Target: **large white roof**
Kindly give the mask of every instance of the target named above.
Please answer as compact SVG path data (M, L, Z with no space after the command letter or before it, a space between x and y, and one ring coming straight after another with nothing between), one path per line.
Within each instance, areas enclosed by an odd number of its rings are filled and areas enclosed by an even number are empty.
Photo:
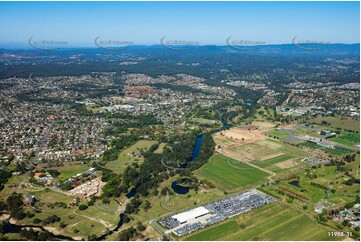
M209 209L208 211L205 207L198 207L196 208L182 213L172 216L173 219L176 219L181 223L185 222L191 219L193 219L199 216L201 216L209 213Z

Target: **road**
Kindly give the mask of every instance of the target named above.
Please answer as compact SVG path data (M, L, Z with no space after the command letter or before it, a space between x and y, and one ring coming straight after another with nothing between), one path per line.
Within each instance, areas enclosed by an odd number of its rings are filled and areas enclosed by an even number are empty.
M156 222L154 219L150 221L149 224L156 230L161 234L166 237L169 241L173 241L173 240L169 235L162 231L156 223Z

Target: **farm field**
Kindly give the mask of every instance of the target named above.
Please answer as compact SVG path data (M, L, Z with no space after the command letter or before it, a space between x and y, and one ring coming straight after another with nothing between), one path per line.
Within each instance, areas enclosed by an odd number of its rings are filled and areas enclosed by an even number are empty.
M223 155L215 155L210 158L208 163L195 172L197 176L209 179L220 187L227 191L233 191L253 185L259 184L265 181L268 174L264 172L246 164Z
M121 152L119 153L118 158L117 160L113 161L110 162L105 165L106 168L113 170L113 172L118 173L119 173L123 172L126 167L130 164L134 162L140 163L144 161L144 159L141 155L142 151L146 151L153 145L157 143L157 141L144 140L140 140L134 144L130 147L125 149Z
M250 240L273 240L277 241L288 240L286 241L295 240L293 241L302 240L314 241L321 240L337 240L337 238L328 236L329 228L323 226L319 224L312 218L300 211L296 210L290 206L280 202L276 202L257 209L248 213L236 217L223 223L195 233L183 239L188 241L207 240L239 240L243 241Z

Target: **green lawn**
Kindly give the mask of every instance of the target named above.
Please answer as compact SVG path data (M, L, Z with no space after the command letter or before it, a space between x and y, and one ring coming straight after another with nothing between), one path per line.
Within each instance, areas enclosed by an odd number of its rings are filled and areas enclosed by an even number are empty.
M282 155L280 156L263 161L255 162L253 163L256 165L263 168L269 167L273 165L290 159L294 158L294 156L288 155Z
M266 132L267 135L270 136L274 137L275 136L281 139L286 138L292 136L292 134L282 131L278 130L274 130Z
M258 184L264 182L268 174L264 172L246 164L230 158L223 155L215 155L210 158L208 163L195 172L198 176L206 178L210 180L216 184L220 187L228 191L232 191L252 185Z
M84 171L90 168L91 168L91 166L87 164L82 164L79 162L77 163L68 163L61 167L59 167L53 168L60 172L60 174L58 177L59 180L65 180L70 178L75 175Z
M206 240L222 240L226 241L233 240L245 241L250 240L266 240L283 241L287 240L294 241L304 240L309 241L334 240L338 238L328 236L328 232L330 229L319 224L312 218L301 212L287 205L277 201L276 203L270 204L234 218L223 223L195 233L185 238L185 240L199 241ZM243 224L246 228L241 228L239 224Z
M360 134L358 133L347 133L340 136L333 138L329 139L329 140L342 144L346 145L351 146L358 144L360 144Z

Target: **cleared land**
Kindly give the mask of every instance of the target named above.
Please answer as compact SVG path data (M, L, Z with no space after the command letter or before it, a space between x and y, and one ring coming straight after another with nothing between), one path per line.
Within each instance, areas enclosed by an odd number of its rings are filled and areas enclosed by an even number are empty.
M328 236L329 228L323 226L317 223L314 219L309 217L304 213L294 209L288 205L277 202L263 207L240 216L238 216L231 220L204 230L186 237L185 240L194 241L201 240L239 240L243 241L250 240L276 240L280 241L285 240L306 240L310 241L325 240L336 240L337 238Z
M243 160L251 162L254 161L264 161L281 156L287 154L293 156L297 156L301 157L309 155L307 153L291 146L274 140L268 139L269 140L264 140L248 144L233 147L228 150L232 152Z
M303 158L312 155L292 145L273 139L268 138L266 134L270 135L273 132L282 132L284 136L282 137L289 137L290 133L271 129L271 124L263 122L253 122L259 126L253 125L246 125L230 129L227 133L223 131L214 135L214 139L217 144L216 149L217 152L231 158L257 166L262 170L271 174L274 173L281 173L298 165L299 161ZM297 135L297 131L292 128L292 126L286 126L282 129L293 131ZM265 124L261 129L261 124Z
M246 187L252 185L259 184L265 181L269 174L266 173L258 169L241 162L225 156L223 155L215 155L210 158L209 162L198 170L196 172L197 175L208 179L216 184L221 188L228 191L232 191Z
M271 123L267 122L254 121L253 120L252 125L255 125L259 127L260 129L265 128L267 129L270 128L274 127L275 125Z

